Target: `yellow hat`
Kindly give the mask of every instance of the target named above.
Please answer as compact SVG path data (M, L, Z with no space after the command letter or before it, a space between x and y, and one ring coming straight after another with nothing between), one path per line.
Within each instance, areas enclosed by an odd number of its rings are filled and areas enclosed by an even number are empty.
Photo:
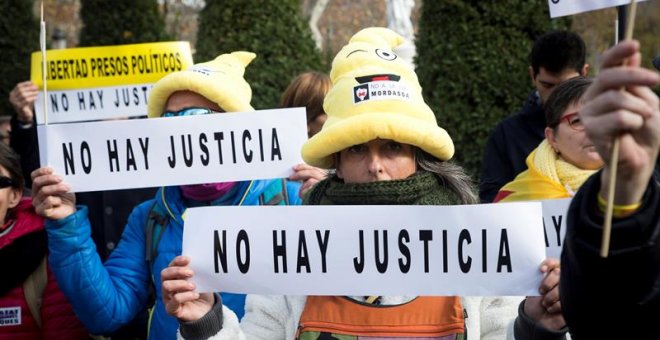
M173 92L187 90L197 93L214 102L224 110L228 112L254 111L250 103L252 93L249 85L243 77L246 66L257 56L250 52L239 51L234 53L223 54L211 61L194 65L185 70L169 74L155 83L149 95L148 108L148 117L161 117L168 99Z
M328 169L333 166L332 154L354 145L365 143L378 138L394 140L401 143L413 145L442 160L449 160L454 154L453 142L447 132L438 126L433 112L423 100L422 91L412 65L397 56L392 49L405 42L401 36L387 28L366 28L355 34L334 59L330 76L333 84L324 101L324 109L328 117L321 131L306 142L302 149L302 156L307 164Z

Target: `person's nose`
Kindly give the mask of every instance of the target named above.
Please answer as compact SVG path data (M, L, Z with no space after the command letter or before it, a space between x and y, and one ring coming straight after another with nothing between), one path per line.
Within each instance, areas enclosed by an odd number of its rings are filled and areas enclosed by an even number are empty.
M380 179L380 178L384 173L384 169L382 159L376 152L370 152L368 156L369 158L368 166L369 174L375 178Z

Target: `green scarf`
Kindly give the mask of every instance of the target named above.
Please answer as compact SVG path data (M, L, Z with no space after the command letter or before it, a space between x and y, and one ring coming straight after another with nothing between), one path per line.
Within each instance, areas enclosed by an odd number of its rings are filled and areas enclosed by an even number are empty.
M325 179L314 186L304 199L303 205L451 205L460 204L460 198L444 186L442 179L432 172L420 171L406 179L355 184L346 184L335 175Z

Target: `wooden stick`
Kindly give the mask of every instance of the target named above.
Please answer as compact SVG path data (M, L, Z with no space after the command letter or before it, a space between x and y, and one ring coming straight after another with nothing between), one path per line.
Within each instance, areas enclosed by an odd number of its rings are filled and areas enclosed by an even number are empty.
M616 179L618 167L619 152L620 138L616 137L614 141L609 165L610 169L610 174L608 186L608 193L603 230L600 255L603 258L607 258L609 251L611 232ZM631 40L633 35L634 25L635 21L636 7L637 4L635 0L631 0L627 21L626 31L624 40ZM624 66L628 61L624 61Z
M43 109L44 111L44 125L48 125L48 90L46 84L46 23L44 20L44 3L42 0L41 5L41 15L39 35L39 43L41 50L41 74L42 88L44 95Z
M46 70L47 71L46 63L47 61L46 50L46 27L44 19L44 6L42 0L41 4L40 23L40 45L42 56L42 78L43 102L44 125L48 125L48 106Z

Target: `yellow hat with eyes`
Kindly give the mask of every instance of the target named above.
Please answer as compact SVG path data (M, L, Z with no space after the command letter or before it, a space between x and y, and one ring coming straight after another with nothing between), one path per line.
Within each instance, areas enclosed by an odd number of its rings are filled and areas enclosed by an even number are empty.
M324 101L324 110L327 114L328 118L321 131L306 142L302 149L302 156L306 163L317 167L328 168L333 167L333 154L351 146L368 142L375 139L390 139L405 144L416 146L441 160L448 160L454 155L454 145L448 133L438 125L434 113L423 100L422 91L412 65L396 55L392 50L404 42L402 37L388 28L366 28L355 34L334 58L330 75L333 84Z
M221 55L211 61L194 65L185 70L169 74L156 82L150 93L148 101L148 118L158 117L162 115L168 99L175 91L189 91L197 93L215 103L226 112L255 111L250 104L252 92L250 87L243 77L246 66L257 56L253 53L241 51Z

